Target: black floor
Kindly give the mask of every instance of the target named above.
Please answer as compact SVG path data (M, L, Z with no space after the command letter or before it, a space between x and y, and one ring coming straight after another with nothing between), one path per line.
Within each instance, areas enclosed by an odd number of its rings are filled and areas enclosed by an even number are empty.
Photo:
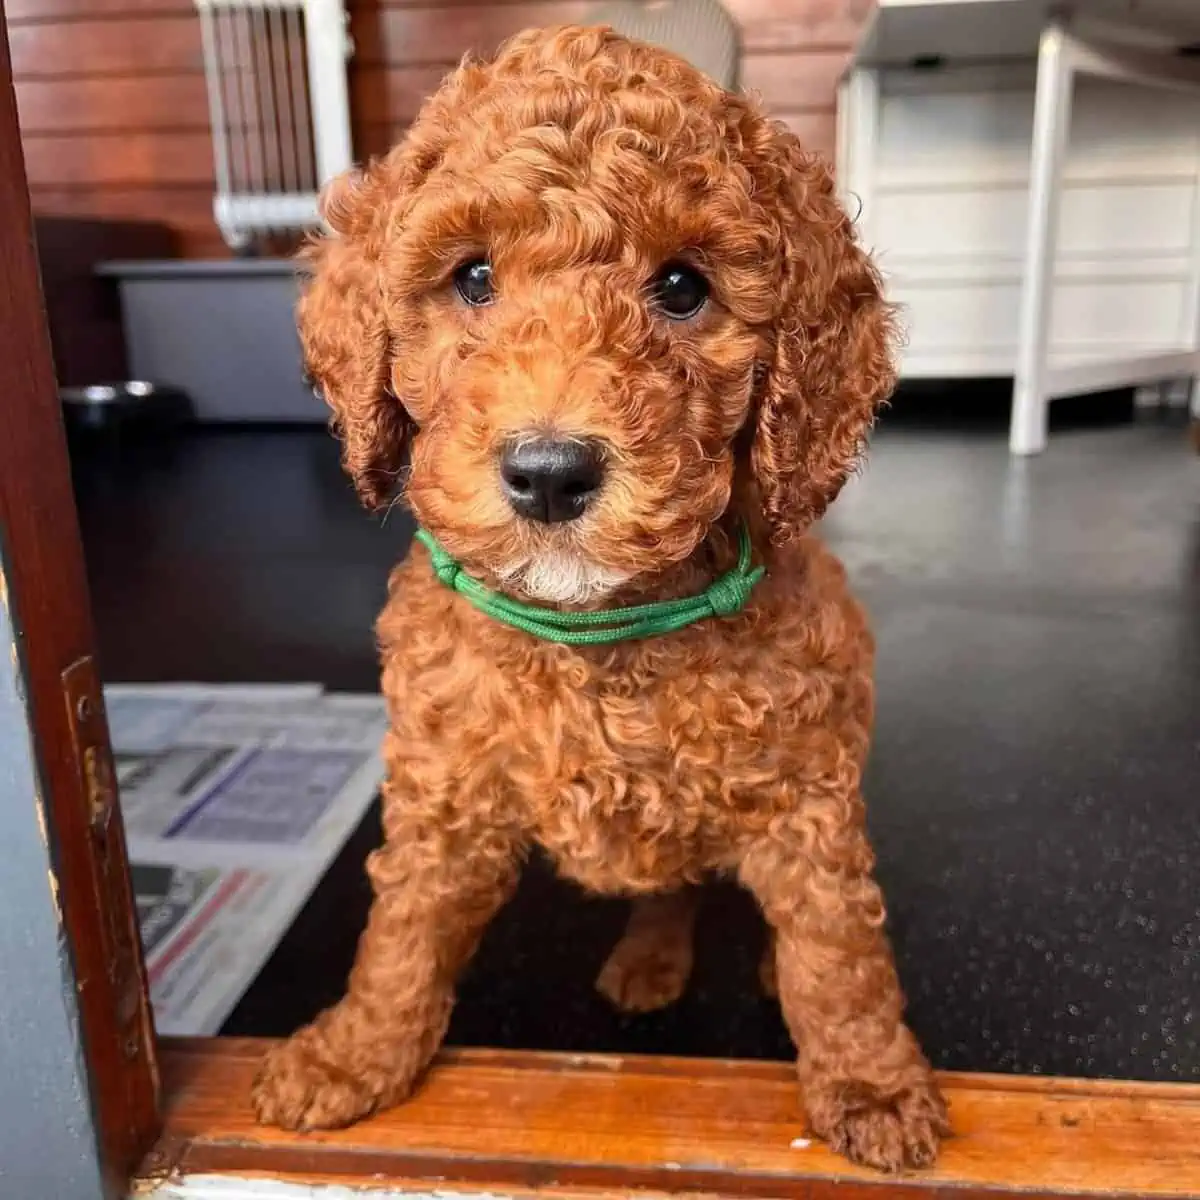
M1200 1080L1200 493L1200 467L1178 420L1116 420L1057 430L1047 453L1034 461L1008 458L999 411L985 392L959 391L938 409L903 399L877 437L869 471L849 488L824 526L873 612L879 643L879 721L866 792L912 1022L936 1063L947 1068ZM389 565L405 551L411 527L398 515L382 528L358 512L328 439L319 431L200 433L155 446L77 452L78 487L104 669L111 680L320 680L342 690L376 687L371 628ZM653 1018L619 1019L591 992L591 981L622 924L620 904L585 899L536 866L490 934L463 989L451 1040L504 1046L785 1058L789 1045L774 1007L756 995L755 966L762 934L751 904L733 889L715 888L707 899L695 986L677 1007ZM368 905L361 860L380 835L372 812L226 1027L228 1033L283 1034L339 994Z

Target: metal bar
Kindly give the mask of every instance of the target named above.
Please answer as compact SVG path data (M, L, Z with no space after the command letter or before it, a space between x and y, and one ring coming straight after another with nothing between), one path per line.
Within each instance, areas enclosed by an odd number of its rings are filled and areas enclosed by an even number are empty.
M233 24L236 14L227 7L218 9L215 15L214 27L216 39L219 85L225 97L225 108L229 115L226 127L229 140L230 192L238 192L246 189L251 175L247 144L243 134L245 126L241 90L237 76L231 74L231 65L236 69L236 39Z
M266 10L261 1L251 13L251 38L256 54L255 80L257 87L259 111L262 117L264 133L264 156L266 176L264 190L268 193L278 192L282 186L282 166L277 112L273 87L273 78Z
M264 173L261 118L258 112L254 75L252 38L250 26L251 14L245 11L230 13L234 20L236 61L238 69L239 88L245 122L243 130L247 148L247 159L250 173L247 182L249 191L260 195L264 190Z
M296 118L295 132L301 187L314 190L317 186L317 172L310 126L308 90L304 68L305 44L305 27L300 9L293 9L288 12L288 50L291 82L292 110Z
M286 17L276 4L268 8L268 33L272 57L272 84L278 103L279 120L277 133L281 158L283 191L290 193L295 192L299 186L295 135L294 102L291 96L287 66L287 40Z
M214 156L215 179L218 194L227 194L232 190L229 159L229 130L226 121L222 91L220 60L217 46L213 12L207 5L199 9L202 50L205 70Z

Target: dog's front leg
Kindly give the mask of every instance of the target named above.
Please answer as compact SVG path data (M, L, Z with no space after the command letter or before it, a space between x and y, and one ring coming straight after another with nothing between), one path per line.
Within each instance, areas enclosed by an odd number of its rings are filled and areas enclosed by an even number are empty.
M884 928L884 907L880 891L871 874L873 859L863 826L861 798L831 788L829 792L799 799L793 819L752 844L739 867L742 881L757 897L775 934L777 983L781 1008L798 1050L798 1069L805 1107L814 1132L853 1160L888 1172L934 1162L940 1138L949 1132L945 1107L928 1064L902 1016L903 998Z
M494 831L456 829L452 834L433 824L403 817L388 824L386 844L367 863L375 897L344 998L267 1055L254 1085L253 1102L260 1121L296 1130L343 1126L405 1098L442 1043L452 1010L456 977L473 952L486 925L510 893L515 882L520 849L513 839Z

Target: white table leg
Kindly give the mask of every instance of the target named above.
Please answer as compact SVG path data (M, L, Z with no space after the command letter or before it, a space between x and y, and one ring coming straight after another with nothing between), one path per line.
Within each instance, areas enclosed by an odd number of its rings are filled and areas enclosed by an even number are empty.
M879 73L872 68L853 67L839 85L837 119L837 182L840 196L849 214L856 222L861 240L870 247L869 223L873 214L873 185L878 149L879 97Z
M1041 452L1046 446L1049 398L1045 388L1061 187L1070 121L1073 73L1066 49L1066 35L1060 26L1050 24L1040 36L1032 148L1028 223L1018 333L1018 345L1010 430L1010 451L1021 456Z
M1191 230L1191 248L1192 262L1186 306L1184 315L1183 336L1193 352L1200 353L1200 180L1197 180L1193 196ZM1187 380L1190 413L1194 422L1200 419L1200 376L1195 368Z

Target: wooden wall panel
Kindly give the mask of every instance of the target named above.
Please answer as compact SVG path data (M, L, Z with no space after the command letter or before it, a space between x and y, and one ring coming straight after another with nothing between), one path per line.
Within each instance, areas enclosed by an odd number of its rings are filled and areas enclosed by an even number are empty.
M211 187L207 184L202 188L151 186L107 186L100 188L85 188L44 185L32 191L39 215L103 220L160 222L171 228L177 253L192 258L223 257L228 253L213 221Z
M350 73L357 149L364 155L381 152L399 136L432 86L466 52L485 52L512 34L533 25L585 20L592 0L516 0L506 3L485 3L480 0L444 0L437 4L407 0L350 0L351 29L357 51ZM814 149L830 154L833 145L835 90L854 40L870 10L872 0L725 0L738 23L743 48L742 81Z
M585 20L590 0L525 0L519 3L492 3L391 7L382 4L374 11L360 5L352 14L351 29L356 48L355 65L419 63L451 64L467 52L486 53L510 35L530 27L572 23Z
M201 130L207 133L209 120L207 93L202 73L114 77L82 76L65 78L28 78L15 83L23 135L130 132L131 114L136 113L139 130Z
M365 125L377 124L395 127L404 125L411 121L424 99L435 89L452 66L446 64L397 65L375 64L357 67L353 73L353 111L355 120Z
M198 23L192 0L6 0L16 93L34 212L41 216L163 222L171 231L176 252L188 258L227 254L212 218L212 156Z
M201 71L203 67L199 23L192 14L51 22L41 20L25 24L10 22L10 42L14 78L124 75L138 77L147 72L166 73Z
M9 23L36 20L48 21L66 18L86 19L90 18L176 14L188 14L194 11L194 0L6 0L5 9Z
M835 152L835 122L829 113L815 110L810 112L781 113L781 120L809 150L825 155L828 160L832 162Z
M856 39L867 17L873 9L875 0L727 0L727 6L741 28L744 49L750 53L770 52L800 54L813 50L850 47Z
M820 112L832 115L834 98L840 77L846 65L848 50L843 48L808 51L801 54L748 54L743 62L741 82L744 88L757 94L768 108L775 113Z
M72 187L182 186L211 188L213 169L211 140L206 129L189 132L160 133L143 131L135 139L119 134L56 136L26 138L26 167L31 189L45 186Z
M192 0L6 0L15 80L35 211L45 214L164 220L177 234L180 254L192 257L226 253L212 220L212 165L198 23ZM591 0L348 0L356 54L350 68L352 117L357 155L381 154L400 137L426 95L466 51L487 52L508 35L533 25L586 19ZM831 154L834 134L834 91L849 50L870 8L871 0L725 0L742 33L744 82L813 149Z

